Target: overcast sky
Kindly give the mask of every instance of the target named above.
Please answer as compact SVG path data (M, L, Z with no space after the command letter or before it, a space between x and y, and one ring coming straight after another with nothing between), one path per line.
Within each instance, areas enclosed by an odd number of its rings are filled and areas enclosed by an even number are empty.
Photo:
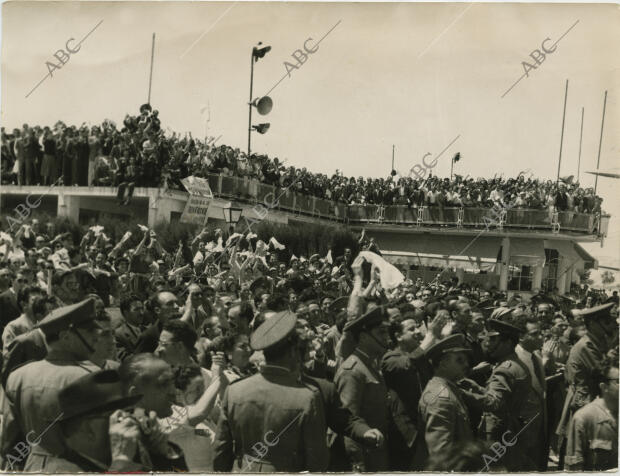
M581 169L581 184L592 187L595 178L583 171L596 169L604 90L608 91L601 169L620 168L619 113L619 12L617 4L414 4L126 2L118 3L15 2L2 4L2 125L10 129L23 123L50 125L60 119L70 124L97 123L108 117L120 124L126 112L135 113L147 97L152 32L157 33L151 104L159 110L163 127L204 136L207 116L200 109L210 105L209 136L222 136L218 142L247 150L247 109L251 47L261 41L273 49L255 65L254 98L265 94L288 72L284 62L299 65L291 55L306 43L309 48L331 30L312 54L270 93L275 106L269 116L254 115L254 123L271 122L271 129L264 135L253 134L252 150L319 172L332 173L337 167L347 175L386 176L391 166L392 145L396 145L396 168L404 172L430 153L435 156L459 136L439 160L433 174L450 175L450 157L459 150L463 159L455 166L456 174L491 177L496 173L511 177L528 168L539 178L556 178L565 83L569 79L561 175L577 174L581 107L585 108ZM601 178L598 190L604 198L604 208L614 214L609 238L602 249L597 244L585 247L605 263L619 266L620 240L618 226L620 181ZM71 48L99 24L74 55L26 98L27 93L49 72L45 61L59 63L52 55L72 38ZM529 55L544 44L548 50L565 33L555 49L538 66ZM535 66L502 99L502 95L524 74L524 60Z

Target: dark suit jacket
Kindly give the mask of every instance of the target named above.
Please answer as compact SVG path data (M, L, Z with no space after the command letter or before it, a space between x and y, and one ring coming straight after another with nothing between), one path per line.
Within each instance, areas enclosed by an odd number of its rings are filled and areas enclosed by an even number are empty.
M133 326L131 328L126 322L122 322L114 331L119 360L122 361L130 355L131 355L135 352L142 333L142 330Z
M7 289L7 290L0 294L0 332L3 332L5 326L11 321L15 319L21 315L21 311L17 303L17 297L15 293L11 289Z
M399 471L408 471L413 469L411 465L415 449L414 445L418 436L425 434L420 429L418 423L418 404L423 391L432 374L429 363L419 348L410 355L405 353L398 348L385 353L381 363L382 373L389 391L390 424L388 432L388 445L390 465L392 470Z
M385 353L381 363L381 369L387 387L395 391L414 421L417 421L418 407L418 403L421 395L428 381L431 377L432 371L429 364L422 351L418 349L409 356L398 348Z
M163 326L159 321L148 326L141 334L136 345L135 353L151 353L155 351L158 345L159 339Z

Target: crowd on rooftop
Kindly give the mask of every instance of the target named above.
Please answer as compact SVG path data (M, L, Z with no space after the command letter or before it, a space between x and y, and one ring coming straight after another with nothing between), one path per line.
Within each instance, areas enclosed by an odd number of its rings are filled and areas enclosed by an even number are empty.
M332 175L311 172L305 167L286 166L283 161L260 154L251 155L227 145L217 145L213 138L203 139L168 133L162 128L159 113L148 105L142 105L139 116L126 115L121 127L108 120L99 125L70 126L60 121L50 128L25 124L9 133L2 128L2 184L45 185L56 184L87 186L113 186L131 190L135 187L158 187L183 190L180 179L192 175L202 177L212 174L247 178L301 193L346 204L366 204L490 208L497 204L510 204L515 208L541 209L590 213L600 213L602 200L591 188L582 188L570 178L560 181L542 180L523 173L515 178L496 177L489 179L457 176L452 180L430 175L421 177L413 167L407 176L394 172L385 178L346 177L338 170Z

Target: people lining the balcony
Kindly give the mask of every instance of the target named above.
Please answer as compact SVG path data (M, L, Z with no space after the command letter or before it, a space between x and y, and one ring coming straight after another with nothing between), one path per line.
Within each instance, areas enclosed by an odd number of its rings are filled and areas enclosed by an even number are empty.
M119 188L119 203L128 204L134 187L157 187L183 190L180 180L190 175L205 177L212 174L258 182L346 205L400 205L410 207L456 207L538 209L550 212L597 213L601 211L601 198L596 196L592 188L583 188L570 177L557 182L528 177L522 172L515 178L495 177L491 179L455 176L452 180L431 175L423 177L395 173L384 178L345 177L338 169L332 176L289 165L260 153L248 155L238 149L225 145L216 145L214 138L198 139L189 134L167 133L162 129L157 110L145 103L137 116L127 115L120 127L107 119L100 125L69 126L59 120L53 127L30 126L26 124L10 133L2 129L2 184L40 185L54 183L57 177L62 177L62 185L114 186ZM239 187L248 193L253 187Z

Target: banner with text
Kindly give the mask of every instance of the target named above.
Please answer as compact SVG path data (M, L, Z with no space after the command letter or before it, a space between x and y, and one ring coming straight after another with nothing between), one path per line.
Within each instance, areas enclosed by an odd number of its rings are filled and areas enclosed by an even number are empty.
M180 222L185 223L194 223L200 225L206 224L209 204L211 200L210 199L195 195L190 195L183 212L180 218Z

